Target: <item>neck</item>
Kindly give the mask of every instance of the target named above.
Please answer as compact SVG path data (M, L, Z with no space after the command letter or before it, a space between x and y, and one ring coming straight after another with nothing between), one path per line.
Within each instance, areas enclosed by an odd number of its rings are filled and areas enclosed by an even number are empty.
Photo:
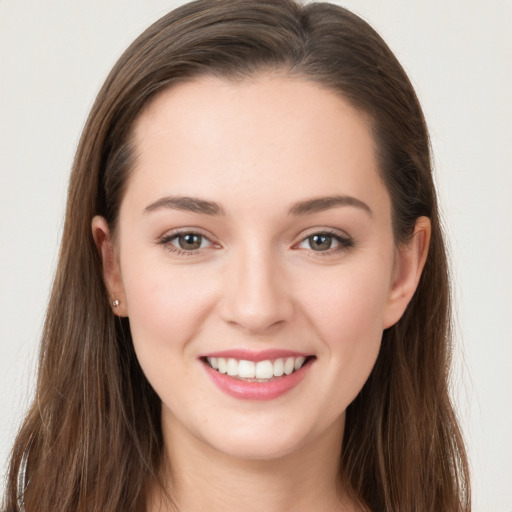
M202 512L206 510L213 512L254 512L264 510L268 512L346 512L356 510L341 485L339 474L339 465L344 422L343 417L327 433L290 453L271 459L244 459L220 452L182 430L175 423L172 429L164 429L168 470L162 472L162 481L167 495L171 496L175 506L174 510L163 497L164 493L156 488L150 495L148 512L165 512L175 510L182 512Z

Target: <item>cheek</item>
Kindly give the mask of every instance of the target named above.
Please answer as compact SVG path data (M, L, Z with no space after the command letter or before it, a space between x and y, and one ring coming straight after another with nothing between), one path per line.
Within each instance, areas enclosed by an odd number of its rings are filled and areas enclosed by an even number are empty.
M309 286L302 291L304 310L310 314L312 320L327 338L331 337L333 333L351 333L355 343L358 337L357 333L363 336L367 333L376 331L382 333L383 319L387 304L390 288L391 265L380 262L375 264L361 265L337 269L325 276L316 275L314 279L309 280Z
M210 308L212 297L211 282L198 272L192 272L186 267L163 265L159 262L153 265L149 264L147 260L143 262L134 256L127 260L123 266L124 286L127 303L127 310L133 339L136 350L141 351L157 348L170 352L186 350L187 344L194 336Z
M383 329L383 321L389 292L391 271L389 265L385 267L381 264L369 265L360 268L352 268L350 272L340 272L329 279L316 279L303 300L303 311L307 312L308 320L314 327L319 339L323 341L324 347L333 363L330 377L336 390L336 383L344 383L338 388L343 390L342 400L346 406L353 400L364 384L372 369L379 352Z
M186 357L192 352L193 342L211 305L211 294L203 276L198 273L162 264L149 265L147 260L142 263L132 256L125 264L123 270L127 310L135 353L145 376L167 407L173 410L193 410L195 394L176 393L194 374L195 357Z

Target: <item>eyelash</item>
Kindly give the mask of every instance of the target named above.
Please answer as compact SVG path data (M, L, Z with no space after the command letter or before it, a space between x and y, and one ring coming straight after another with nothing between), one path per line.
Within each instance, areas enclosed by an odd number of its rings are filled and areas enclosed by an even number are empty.
M208 240L212 245L213 243L209 237L202 233L197 231L184 229L186 230L177 230L171 234L162 236L157 244L164 246L168 252L172 253L178 256L192 256L197 254L200 252L201 248L194 250L185 250L178 247L172 244L172 241L184 235L193 235L201 237L203 239Z
M333 248L331 247L324 251L316 251L310 248L313 253L322 257L333 255L348 250L354 246L354 242L350 237L341 235L333 230L324 229L319 231L314 231L301 239L301 241L293 246L295 248L306 242L313 236L326 236L330 237L339 245ZM198 254L202 248L191 250L180 249L171 242L184 235L193 235L201 237L203 240L207 240L210 244L214 244L208 236L200 232L191 230L180 230L168 235L162 236L157 244L164 246L168 252L172 253L178 256L193 256Z
M348 236L342 236L339 232L332 230L328 229L324 229L319 231L313 231L308 234L297 244L296 243L294 247L302 244L306 242L311 238L315 236L322 236L322 235L330 237L339 246L335 247L331 247L324 251L315 251L311 248L310 250L317 256L326 257L338 254L338 253L346 251L354 247L354 243L353 239Z

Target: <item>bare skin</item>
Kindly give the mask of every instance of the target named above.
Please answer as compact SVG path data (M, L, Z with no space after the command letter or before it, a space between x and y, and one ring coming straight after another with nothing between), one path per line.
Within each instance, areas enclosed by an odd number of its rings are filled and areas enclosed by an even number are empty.
M410 244L397 246L392 233L390 199L379 174L372 137L365 117L339 96L313 83L274 74L234 83L208 77L167 90L148 107L137 122L134 136L137 158L121 207L116 233L111 233L103 217L93 219L93 233L103 258L105 280L113 298L121 301L114 313L129 317L135 350L143 371L162 401L162 424L167 458L172 471L162 472L163 485L181 512L209 511L330 512L360 510L340 484L339 467L346 409L361 390L378 356L383 330L398 321L415 291L426 257L430 233L429 219L419 218ZM229 350L257 354L267 350L295 351L307 356L301 379L287 391L263 400L230 393L217 383L210 355ZM153 487L147 508L152 512L172 511L159 488ZM224 377L228 388L240 378Z
M336 512L354 512L359 510L346 495L337 478L339 462L338 455L341 451L340 436L344 425L335 424L330 434L331 443L318 441L279 459L271 460L257 460L237 459L205 449L203 444L191 439L186 445L181 442L181 432L178 432L173 441L166 439L169 457L178 464L174 479L170 478L174 483L173 488L180 490L174 499L179 511L196 512L207 510L220 511L242 510L248 512L258 511L281 512L292 510L299 512L317 511ZM154 501L149 509L154 512L165 512L169 510L169 505L162 493L155 488Z

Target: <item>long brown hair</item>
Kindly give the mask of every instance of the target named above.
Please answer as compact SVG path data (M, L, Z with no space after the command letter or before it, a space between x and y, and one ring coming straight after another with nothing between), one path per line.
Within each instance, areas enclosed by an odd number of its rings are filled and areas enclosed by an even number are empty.
M373 372L354 402L348 407L340 470L353 495L366 510L402 512L466 512L470 510L468 467L464 446L448 392L451 347L449 286L446 258L432 176L428 133L421 108L406 74L386 44L367 23L343 8L325 3L301 5L292 0L200 0L175 9L147 29L120 58L101 89L82 134L72 170L60 257L43 334L36 396L13 447L5 506L8 512L17 511L22 503L27 511L92 512L144 510L146 484L157 478L163 449L159 399L146 380L134 354L128 321L113 316L102 277L101 263L91 233L92 217L102 214L114 230L132 160L131 133L135 120L156 94L173 85L207 73L234 80L273 69L323 85L349 101L371 120L381 174L392 200L393 226L397 245L407 240L419 215L431 218L432 236L427 262L416 293L400 321L383 333L382 348ZM22 467L28 458L25 483L18 482Z

